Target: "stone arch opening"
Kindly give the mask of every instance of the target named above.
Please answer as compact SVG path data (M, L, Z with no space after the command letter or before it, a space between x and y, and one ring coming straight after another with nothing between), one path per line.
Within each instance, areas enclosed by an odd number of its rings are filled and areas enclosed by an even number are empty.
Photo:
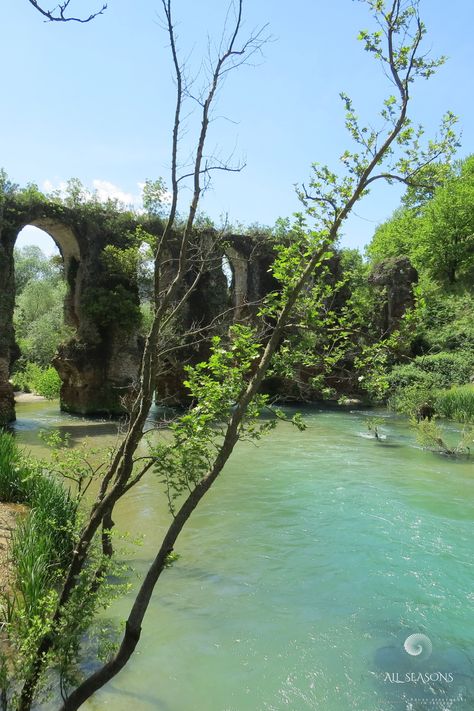
M65 303L65 320L67 324L76 328L79 326L80 316L80 295L82 279L82 259L78 240L71 227L49 217L39 217L30 221L28 225L47 234L53 241L62 257L65 281L68 287Z
M61 344L67 342L75 335L79 323L78 314L78 277L80 273L80 255L77 241L71 230L51 221L32 220L18 230L14 243L12 270L14 274L14 309L11 315L13 322L10 370L16 390L28 389L53 396L54 382L58 388L59 381L53 371L46 370L55 364L55 358ZM38 369L47 371L43 377Z
M227 283L228 289L232 292L234 284L235 277L233 268L230 260L228 256L224 253L222 257L221 264L221 268Z

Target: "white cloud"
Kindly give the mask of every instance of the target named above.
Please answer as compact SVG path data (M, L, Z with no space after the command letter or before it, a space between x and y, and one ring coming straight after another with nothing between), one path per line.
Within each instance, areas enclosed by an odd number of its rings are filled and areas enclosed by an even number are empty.
M137 182L137 193L128 192L111 182L106 180L96 178L92 180L92 188L84 185L84 191L91 196L95 195L100 202L105 202L108 200L117 200L125 206L134 208L138 212L142 212L142 195L145 182ZM67 182L59 180L55 181L47 179L43 181L42 188L47 193L57 192L63 198L67 195ZM172 196L169 191L165 191L162 197L162 201L164 205L171 203Z
M117 200L126 205L139 206L141 203L141 194L136 195L131 193L126 192L116 185L106 180L94 179L92 182L94 190L96 193L98 198L101 202L105 202L110 199L113 200Z
M67 185L66 181L60 181L55 184L52 180L46 179L43 183L42 188L46 193L57 192L59 193L61 197L64 197L66 193Z
M108 200L117 200L124 205L133 207L138 210L141 208L142 198L143 183L137 183L138 190L136 194L135 193L127 192L120 187L109 181L101 179L92 179L92 188L84 184L84 192L90 196L95 195L100 202L105 202ZM59 193L60 197L64 198L67 193L67 182L59 180L57 182L47 179L43 181L42 188L47 193Z

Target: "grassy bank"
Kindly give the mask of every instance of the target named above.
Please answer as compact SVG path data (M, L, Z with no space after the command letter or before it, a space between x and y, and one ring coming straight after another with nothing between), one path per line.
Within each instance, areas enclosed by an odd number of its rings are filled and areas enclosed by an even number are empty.
M9 434L0 432L0 502L25 504L29 510L28 514L19 520L12 536L10 552L14 564L13 579L14 591L4 594L3 609L0 614L5 622L11 623L13 614L28 619L38 614L53 580L67 564L73 549L77 512L77 504L62 483L45 472L41 463L28 460L20 452L13 437Z

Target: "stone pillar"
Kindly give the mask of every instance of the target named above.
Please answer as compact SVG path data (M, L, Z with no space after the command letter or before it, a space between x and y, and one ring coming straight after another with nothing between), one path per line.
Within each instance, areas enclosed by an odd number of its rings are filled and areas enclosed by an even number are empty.
M10 370L16 351L14 347L13 314L15 295L14 282L13 247L16 236L15 230L5 228L0 225L0 427L15 419L13 388L9 382Z
M392 257L375 264L369 277L369 283L376 288L380 295L381 310L379 316L379 328L381 333L391 333L399 327L402 318L406 311L414 305L414 286L418 280L417 270L412 266L408 257L404 256Z

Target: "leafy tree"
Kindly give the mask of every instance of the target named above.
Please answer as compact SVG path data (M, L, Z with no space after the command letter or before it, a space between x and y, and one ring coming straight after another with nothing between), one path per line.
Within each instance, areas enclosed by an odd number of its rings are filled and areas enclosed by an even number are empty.
M62 277L62 268L59 266L54 258L48 258L37 245L27 245L23 247L15 250L14 256L15 260L15 278L16 294L20 295L30 281L48 280L51 282L57 283Z
M149 179L145 181L142 192L142 197L143 207L146 213L151 216L163 216L169 194L163 179L160 178L153 181Z
M474 158L470 157L453 166L447 163L429 167L431 173L436 172L436 182L431 190L425 193L422 201L414 197L413 188L409 189L403 201L403 206L397 210L389 220L377 228L367 251L369 257L374 263L390 257L407 255L419 273L450 287L458 283L471 285L474 265Z
M416 268L422 265L424 253L420 255L420 251L424 252L420 244L420 234L421 220L412 209L401 207L394 212L390 219L378 226L370 243L366 248L366 252L370 260L376 263L385 259L404 255L408 256Z
M55 283L48 280L40 281L29 281L18 299L15 314L15 330L22 354L28 360L42 366L46 366L50 364L59 344L71 336L70 330L64 323L64 300L66 293L66 286L64 282Z
M471 158L468 166L459 177L452 177L436 190L432 199L424 206L422 221L422 239L424 243L424 256L428 267L433 277L451 286L464 279L472 284L472 271L474 267L474 177Z

